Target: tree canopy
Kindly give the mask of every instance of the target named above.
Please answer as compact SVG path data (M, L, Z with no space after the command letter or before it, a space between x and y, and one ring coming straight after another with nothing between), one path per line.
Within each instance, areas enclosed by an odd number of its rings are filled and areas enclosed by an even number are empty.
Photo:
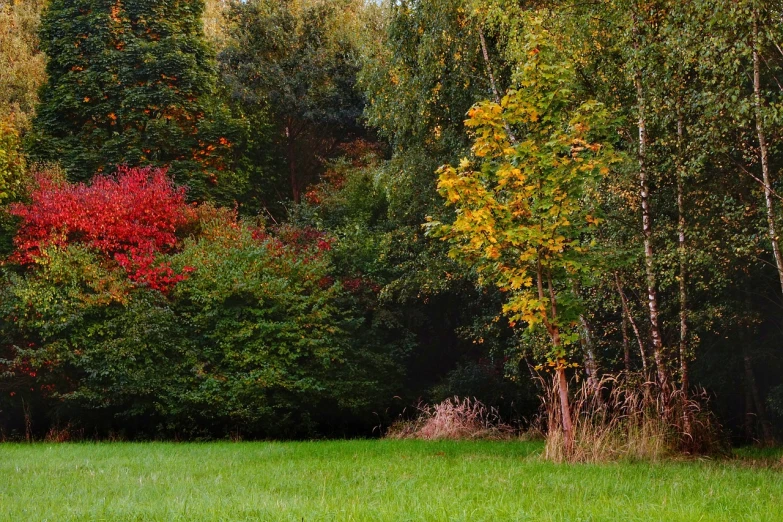
M463 0L325 1L31 0L4 2L0 8L0 405L0 433L44 432L59 419L103 436L120 428L133 437L174 436L207 437L239 432L256 437L372 434L417 401L440 401L451 395L477 396L524 429L544 396L543 423L568 459L579 446L585 419L652 419L665 427L666 443L675 451L706 452L720 423L733 441L771 443L783 431L783 301L781 100L783 95L783 6L770 0L619 1L594 3ZM610 424L628 439L637 420ZM640 397L638 417L623 409Z
M60 162L71 180L86 181L97 173L109 172L118 166L165 165L190 188L193 197L204 198L230 195L231 150L241 139L242 126L233 120L224 104L215 97L217 76L214 54L204 38L202 25L203 1L112 2L96 0L73 2L53 0L46 9L41 25L42 48L50 58L46 68L48 79L42 91L40 105L36 114L30 148L32 157L39 161Z

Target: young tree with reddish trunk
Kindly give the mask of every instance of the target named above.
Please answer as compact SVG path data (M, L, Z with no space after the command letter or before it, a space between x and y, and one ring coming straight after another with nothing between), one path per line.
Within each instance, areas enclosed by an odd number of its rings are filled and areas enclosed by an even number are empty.
M575 280L589 276L593 269L588 253L598 220L588 202L588 196L600 178L607 173L614 156L608 147L595 141L596 130L604 125L606 114L602 106L592 101L582 102L570 89L573 71L569 62L560 56L540 18L530 16L516 89L509 91L500 102L483 102L473 108L466 123L474 132L473 159L464 158L458 167L445 166L440 169L439 192L456 210L456 219L452 224L430 223L436 233L453 244L451 255L475 268L484 284L494 284L509 295L503 309L513 324L525 324L530 330L543 326L550 341L543 368L554 372L566 454L571 454L574 442L566 369L575 365L570 360L570 348L580 337L583 319ZM508 125L515 130L517 138L513 143L506 129Z

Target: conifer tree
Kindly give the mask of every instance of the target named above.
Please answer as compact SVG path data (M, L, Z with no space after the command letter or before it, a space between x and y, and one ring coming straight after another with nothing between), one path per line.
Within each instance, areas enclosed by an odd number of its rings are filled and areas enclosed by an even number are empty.
M49 79L42 92L41 101L29 147L34 159L60 162L72 180L84 181L101 172L109 172L119 165L167 165L177 181L189 185L191 198L203 199L230 199L232 184L226 173L231 148L241 136L241 127L215 97L217 73L213 54L205 40L202 24L204 0L53 0L43 16L40 43L49 57L47 71Z

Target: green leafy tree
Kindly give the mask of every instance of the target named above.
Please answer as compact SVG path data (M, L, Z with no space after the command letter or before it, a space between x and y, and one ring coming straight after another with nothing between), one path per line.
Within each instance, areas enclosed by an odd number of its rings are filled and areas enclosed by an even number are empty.
M288 191L295 202L299 202L308 185L316 181L323 168L323 161L337 155L340 145L365 135L360 120L365 102L355 84L360 65L358 49L352 33L356 29L358 13L363 4L355 0L324 1L320 0L253 0L233 3L227 15L231 41L220 57L221 65L235 95L248 114L269 114L273 126L276 169L280 174L280 186L288 185ZM268 143L259 143L255 149L249 149L247 154L264 157Z
M482 54L479 33L479 18L473 17L467 0L407 0L391 3L384 30L386 34L382 45L368 45L365 51L367 55L361 77L368 98L367 119L391 143L395 153L422 151L430 155L457 154L469 147L464 130L465 114L473 104L491 95L490 80ZM496 63L495 76L498 83L508 78L504 67ZM491 58L498 59L496 49L489 41Z
M202 26L203 1L158 0L143 1L80 0L76 2L53 0L45 12L41 27L42 46L49 58L47 65L48 81L43 90L29 150L34 159L61 163L71 180L83 181L100 172L109 172L118 166L168 165L178 181L189 185L192 198L232 201L235 181L229 173L232 150L242 138L241 127L215 97L217 73L212 53L204 38Z
M630 347L638 343L643 371L654 368L660 382L678 383L685 394L693 382L724 390L719 408L735 408L731 415L741 419L743 407L752 426L762 414L753 397L762 395L754 379L746 376L743 352L775 369L780 362L769 347L777 341L758 332L780 330L770 302L779 302L774 285L767 282L775 273L775 251L769 235L769 207L777 214L777 201L768 206L755 106L753 35L754 8L759 22L758 56L763 132L767 146L767 173L774 201L775 184L774 165L780 161L775 141L779 89L780 51L776 48L779 6L772 2L708 2L629 2L579 5L569 16L557 15L550 22L578 53L574 53L580 87L608 104L615 119L615 146L638 160L626 163L604 182L598 197L607 217L601 225L600 248L606 252L606 276L592 292L591 314L606 332L616 332L617 338L601 341L604 359L610 366L617 363L618 345L622 342L629 368L639 367ZM654 283L658 330L658 347L652 333L650 274ZM646 212L647 228L628 226ZM745 401L732 391L741 388L747 391ZM647 184L645 192L639 191L642 173Z

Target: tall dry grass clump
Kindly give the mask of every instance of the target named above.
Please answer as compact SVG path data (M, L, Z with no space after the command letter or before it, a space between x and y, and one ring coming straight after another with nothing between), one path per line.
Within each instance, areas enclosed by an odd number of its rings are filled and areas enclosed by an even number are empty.
M637 375L624 375L620 377L605 377L592 387L585 382L578 388L570 405L574 427L574 445L569 455L565 449L565 441L559 414L559 395L554 386L546 386L542 400L544 412L546 440L544 458L556 462L601 462L624 459L639 460L655 460L674 455L705 455L723 453L727 446L721 427L707 407L707 394L687 397L679 391L667 395L662 393L658 385Z
M487 407L480 400L467 398L461 399L456 396L435 405L420 404L416 407L415 418L408 420L399 420L389 428L386 437L395 439L452 440L479 439L507 439L513 436L516 430L501 420L496 409Z

